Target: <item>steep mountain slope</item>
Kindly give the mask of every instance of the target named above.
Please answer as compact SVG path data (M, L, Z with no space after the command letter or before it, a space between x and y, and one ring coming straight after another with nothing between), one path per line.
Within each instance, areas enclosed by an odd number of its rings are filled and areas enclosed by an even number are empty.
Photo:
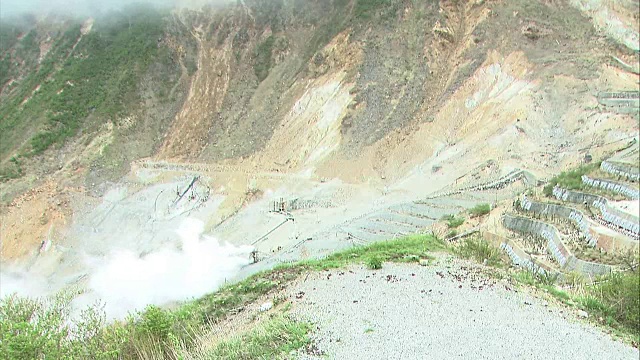
M117 16L76 20L32 19L2 29L2 63L0 99L0 166L3 225L2 259L36 259L47 242L81 247L90 244L95 253L109 252L109 235L124 246L142 240L130 230L148 226L150 237L138 251L144 254L157 248L155 237L188 215L200 216L210 230L246 245L281 221L263 214L278 197L313 198L319 210L290 237L310 236L378 208L418 199L449 186L470 186L492 181L514 170L525 169L541 180L590 156L597 159L620 147L638 132L637 114L601 104L600 92L638 91L638 57L631 40L637 39L637 19L632 16L633 1L620 3L607 16L620 20L611 27L602 27L603 11L612 4L597 1L598 11L587 2L506 0L478 1L344 0L320 1L245 0L226 7L205 7L199 10L170 10L130 9ZM169 197L199 176L198 200L205 204L200 212ZM43 265L49 275L56 266Z

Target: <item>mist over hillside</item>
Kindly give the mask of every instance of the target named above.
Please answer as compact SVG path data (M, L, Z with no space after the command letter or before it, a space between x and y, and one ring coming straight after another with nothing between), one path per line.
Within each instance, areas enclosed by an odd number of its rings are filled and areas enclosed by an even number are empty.
M77 16L99 16L134 6L152 6L157 8L176 9L198 9L204 6L223 6L232 3L233 0L141 0L134 1L120 0L107 1L91 0L56 0L52 1L44 0L4 0L0 5L0 16L6 21L32 15L41 16L54 15Z

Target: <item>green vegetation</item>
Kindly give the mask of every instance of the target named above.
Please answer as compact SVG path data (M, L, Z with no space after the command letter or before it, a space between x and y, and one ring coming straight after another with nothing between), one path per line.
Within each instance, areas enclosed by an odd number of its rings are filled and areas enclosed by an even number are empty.
M272 359L277 358L281 355L300 348L309 343L308 333L311 331L311 324L296 322L287 317L281 315L277 317L266 321L247 333L220 342L211 348L208 349L203 346L199 349L184 352L176 351L176 358L217 359L243 360L260 359ZM206 343L207 339L202 342Z
M557 285L559 276L551 275L534 274L529 271L519 271L513 276L516 281L525 285L538 287L568 306L576 306L591 315L591 319L611 328L621 335L631 335L636 342L640 341L640 272L637 270L615 273L597 278L594 284L588 284L581 275L573 273L565 275L563 283L567 285L568 289L558 289Z
M171 311L152 305L120 322L107 324L101 306L95 306L84 311L75 326L70 325L71 297L61 295L48 299L26 299L14 296L0 300L0 358L21 359L48 358L133 359L141 358L176 359L192 358L197 359L223 358L228 359L251 359L278 358L309 343L310 324L296 322L286 316L287 306L278 307L264 318L256 317L251 330L226 339L212 339L210 329L213 324L218 324L260 298L273 294L275 306L283 302L275 293L304 273L344 267L349 264L362 263L372 269L386 261L401 262L416 262L429 256L429 251L448 250L443 242L431 236L418 235L354 248L333 254L322 260L311 260L283 266L257 274L241 282L225 286L218 291L195 300L186 302ZM555 285L557 277L537 275L527 271L520 271L514 274L514 279L521 283L540 288L569 306L578 306L618 331L637 336L640 332L639 274L635 271L602 277L595 286L584 285L583 279L577 276L568 276L564 279L571 282L572 290L559 289ZM499 250L483 239L473 238L464 241L451 251L460 256L499 267L503 265ZM367 328L366 333L374 331Z
M488 214L491 210L491 205L486 203L482 203L484 204L479 204L469 210L471 217L475 217L482 216Z
M9 164L7 166L0 168L0 182L12 179L19 178L24 174L24 172L21 165L21 161L19 160L19 156L15 156L10 158Z
M296 266L301 267L306 270L323 270L343 267L350 264L362 262L372 258L378 258L382 262L418 262L420 258L428 258L430 251L445 250L446 246L443 241L432 236L422 235L414 235L403 238L389 241L375 243L364 247L357 247L331 255L322 260L314 260L302 262Z
M76 322L76 327L69 324L71 296L59 295L49 299L29 299L12 296L3 298L0 302L0 359L40 359L49 358L54 359L77 358L107 359L118 357L118 343L125 341L121 333L104 328L105 320L104 315L96 308L92 308L82 313L80 320Z
M502 257L502 251L498 248L492 245L487 241L479 237L467 238L462 241L461 244L453 249L454 253L462 258L471 259L482 263L486 261L486 264L492 266L501 267L504 265L504 261Z
M557 274L553 274L537 272L527 271L520 271L514 275L514 279L518 282L527 285L540 287L541 286L547 286L554 285L558 278Z
M196 358L213 358L246 359L273 358L304 345L307 341L308 324L294 322L281 317L268 322L241 336L222 342L210 349L204 349L197 334L206 334L210 326L223 320L259 298L279 289L305 272L344 267L349 264L374 261L416 262L423 258L429 258L428 251L446 249L443 242L431 236L419 235L355 248L333 254L322 260L310 260L291 265L281 266L269 271L257 274L241 282L225 286L216 292L185 303L173 310L165 310L153 305L121 322L105 325L105 315L99 305L85 311L77 328L70 325L70 297L60 296L50 299L27 299L16 297L8 297L0 300L0 358L21 359L48 358L135 359L142 357L149 358L175 359L186 358L188 354Z
M374 17L377 11L379 11L383 8L390 6L394 2L391 0L357 0L356 4L354 8L354 15L357 19L364 20L368 20Z
M373 256L366 260L366 264L369 269L375 270L377 269L381 269L383 264L381 259L380 258L376 256Z
M98 19L90 33L82 37L79 24L73 25L56 38L49 53L38 66L34 65L19 82L11 97L0 105L0 131L7 136L0 146L0 156L16 150L26 142L30 146L19 151L25 155L38 155L54 145L62 144L88 125L95 127L106 121L114 121L130 112L140 102L139 85L152 64L170 64L172 60L168 49L158 46L158 39L163 38L165 23L162 14L150 8L128 8L125 13L110 18ZM18 43L25 59L35 63L40 53L36 30L32 30ZM158 92L164 86L158 86Z
M565 189L572 190L582 190L585 186L582 181L581 177L600 167L600 163L595 163L593 164L585 165L581 166L576 169L563 172L552 178L549 182L543 189L543 193L548 197L552 197L552 191L555 186L559 186Z
M563 302L568 302L570 299L570 295L566 292L557 288L553 285L545 285L544 284L543 289L547 290L551 295Z
M615 273L601 278L595 286L585 287L584 296L579 298L579 302L586 310L594 315L606 319L608 324L613 327L626 328L633 332L636 336L640 336L640 273L637 268L635 271L620 273Z
M447 221L447 224L448 228L453 229L458 227L462 225L465 221L466 220L462 217L457 217L453 214L449 214L442 217L442 220Z
M262 82L268 75L272 65L272 54L276 38L272 34L267 39L258 45L256 49L255 56L254 70L259 82Z

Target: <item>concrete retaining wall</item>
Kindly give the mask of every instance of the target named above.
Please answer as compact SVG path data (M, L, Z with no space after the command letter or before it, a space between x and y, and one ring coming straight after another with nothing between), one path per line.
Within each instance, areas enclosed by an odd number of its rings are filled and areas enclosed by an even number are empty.
M536 202L532 202L528 199L526 195L523 195L520 200L520 206L523 210L532 212L538 215L554 217L559 217L569 219L570 216L573 209L571 208L560 205L545 203Z
M576 258L563 243L559 232L555 226L542 222L522 217L509 215L504 215L502 219L503 223L506 228L516 232L529 234L541 237L547 240L547 250L561 266L564 269L568 271L577 271L590 276L596 276L611 273L612 267L607 265L589 262Z
M502 189L522 178L529 184L532 176L519 169L515 169L507 174L496 179L474 184L446 191L437 192L427 197L426 199L430 199L458 194L468 191L474 191L497 190Z
M541 237L547 241L547 250L558 263L562 267L566 264L567 260L572 254L562 241L559 233L555 227L549 224L523 217L507 215L504 216L502 220L504 225L506 228L515 232L529 234Z
M506 243L501 243L500 248L505 251L514 264L518 266L523 267L535 273L540 273L544 274L545 270L538 266L533 263L526 253L522 254L522 250L520 248L512 246L514 244Z
M481 236L486 240L505 251L514 265L525 268L535 273L544 274L559 274L558 272L548 267L538 263L516 243L509 239L487 231L481 231Z
M640 199L640 190L636 188L632 188L622 184L613 181L601 179L596 179L583 175L582 180L583 183L589 186L603 189L621 194L631 199Z
M600 169L608 173L625 178L632 181L638 182L640 179L640 173L637 167L633 167L629 165L610 161L603 161L600 166Z
M325 200L314 200L292 199L287 200L272 201L270 207L272 211L283 211L287 212L297 210L309 209L314 208L330 208L335 206L329 201Z
M584 237L588 245L595 247L598 242L598 238L596 234L591 231L588 219L581 211L568 207L560 205L536 202L530 201L524 194L520 201L520 205L521 209L538 215L550 217L560 217L568 220L576 224L581 233Z
M555 187L553 190L553 195L560 200L574 203L590 205L599 209L602 215L602 219L620 229L625 233L630 236L637 238L640 236L640 219L636 216L629 214L610 206L606 198L599 196Z
M599 93L597 97L600 104L611 107L624 108L628 108L636 110L640 107L640 101L637 91L626 91L622 92L603 92Z

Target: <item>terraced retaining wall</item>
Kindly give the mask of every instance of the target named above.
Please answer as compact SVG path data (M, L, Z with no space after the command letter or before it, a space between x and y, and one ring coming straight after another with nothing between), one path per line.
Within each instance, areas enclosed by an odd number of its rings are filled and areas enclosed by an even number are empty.
M502 222L505 227L515 232L529 234L541 237L547 241L547 250L565 271L576 271L591 276L596 276L611 273L612 267L607 265L589 262L576 258L563 243L559 232L555 226L542 222L523 217L508 215L503 215Z
M606 198L599 196L555 187L553 190L553 195L560 200L574 203L591 205L599 209L602 213L602 217L605 221L618 227L626 231L628 235L637 238L640 236L640 219L636 216L624 212L611 206Z
M315 208L330 208L335 206L329 200L305 200L296 198L287 200L282 199L279 201L272 201L270 207L271 211L285 211L285 212L297 210L301 210Z
M640 199L640 190L637 188L632 188L622 184L613 181L601 179L596 179L583 175L582 180L583 183L589 186L603 189L621 194L629 198L634 199Z
M547 249L552 256L558 263L562 267L566 264L568 257L572 256L570 251L561 240L559 233L555 227L549 224L523 217L507 215L504 215L502 219L503 224L506 228L515 232L535 235L541 237L547 241Z
M636 108L640 107L640 101L637 96L637 93L601 93L598 97L599 103L606 106Z
M598 94L597 99L600 104L608 107L613 109L619 113L638 114L638 110L640 107L640 100L638 97L638 91L627 91L625 92L603 92Z
M608 161L603 161L600 166L600 169L608 173L622 177L632 181L638 182L640 178L640 173L638 168L633 166L616 162Z
M545 274L556 273L558 272L542 264L538 263L516 243L509 239L487 231L481 231L481 237L504 250L513 263L517 266L523 267L535 273Z
M576 224L576 225L584 237L588 245L595 247L598 242L598 238L597 234L593 233L590 228L590 224L587 217L579 210L560 205L537 202L532 202L524 194L520 201L520 207L524 210L538 215L550 217L560 217L568 220Z
M437 192L425 199L430 199L458 194L467 191L480 191L498 189L502 189L514 182L522 178L524 178L528 185L531 181L531 175L526 173L520 169L515 169L505 175L492 180L482 182L446 191Z

